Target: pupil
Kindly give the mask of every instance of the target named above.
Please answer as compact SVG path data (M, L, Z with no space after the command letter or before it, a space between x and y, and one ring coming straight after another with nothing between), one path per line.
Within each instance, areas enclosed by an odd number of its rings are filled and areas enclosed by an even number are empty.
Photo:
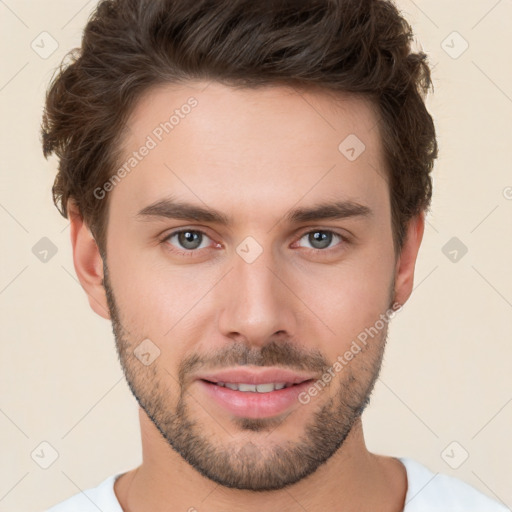
M188 249L192 249L197 248L200 244L201 243L197 244L197 242L199 238L198 233L189 231L185 231L185 232L180 233L180 242L182 246Z
M311 245L316 246L314 245L319 243L319 246L317 245L316 248L324 248L329 246L331 242L332 236L332 234L321 231L320 231L310 234L310 242L315 242Z

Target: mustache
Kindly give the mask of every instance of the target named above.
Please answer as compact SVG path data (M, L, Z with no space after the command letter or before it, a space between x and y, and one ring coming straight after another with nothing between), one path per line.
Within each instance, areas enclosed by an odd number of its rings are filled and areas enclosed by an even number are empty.
M247 365L281 367L294 370L322 373L329 367L327 360L318 349L304 349L288 341L272 341L262 347L250 347L242 342L236 342L221 349L204 355L194 354L186 358L180 363L178 372L179 382L184 385L188 375L192 374L199 369L216 370L230 367Z

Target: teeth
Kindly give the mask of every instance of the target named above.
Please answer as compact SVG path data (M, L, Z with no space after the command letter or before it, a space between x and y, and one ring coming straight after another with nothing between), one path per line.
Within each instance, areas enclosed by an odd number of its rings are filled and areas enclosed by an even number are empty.
M217 382L216 384L220 386L230 388L228 389L235 390L245 392L254 392L265 393L289 387L293 385L292 383L266 383L262 384L236 383L229 383Z
M255 386L257 392L261 393L265 393L269 392L274 391L275 387L275 384L273 383L266 383L264 384L259 384Z
M241 391L247 392L248 391L252 392L256 392L256 390L257 386L253 384L238 383L238 390Z

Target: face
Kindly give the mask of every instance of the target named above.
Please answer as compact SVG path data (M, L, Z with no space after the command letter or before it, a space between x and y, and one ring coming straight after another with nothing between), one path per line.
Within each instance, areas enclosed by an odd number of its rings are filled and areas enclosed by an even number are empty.
M125 170L109 188L109 209L104 284L120 360L130 387L140 405L171 447L199 472L219 484L240 489L265 490L281 488L309 475L337 452L365 408L379 372L388 326L382 320L395 300L395 255L393 249L389 193L375 113L364 100L346 97L337 101L321 92L299 93L283 86L240 90L214 83L198 83L179 86L165 86L147 92L131 116L123 147ZM361 335L373 326L372 337Z

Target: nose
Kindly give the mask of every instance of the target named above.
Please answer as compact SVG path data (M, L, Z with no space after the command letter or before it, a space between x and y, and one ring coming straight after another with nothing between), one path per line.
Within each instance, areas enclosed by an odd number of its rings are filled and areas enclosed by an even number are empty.
M249 346L263 346L272 338L278 335L294 338L296 336L298 308L302 302L293 294L290 272L282 269L286 265L277 265L270 249L265 249L256 260L250 263L235 253L233 257L233 268L222 281L222 286L217 289L218 299L221 305L218 319L220 332L225 336L237 340L241 338Z

